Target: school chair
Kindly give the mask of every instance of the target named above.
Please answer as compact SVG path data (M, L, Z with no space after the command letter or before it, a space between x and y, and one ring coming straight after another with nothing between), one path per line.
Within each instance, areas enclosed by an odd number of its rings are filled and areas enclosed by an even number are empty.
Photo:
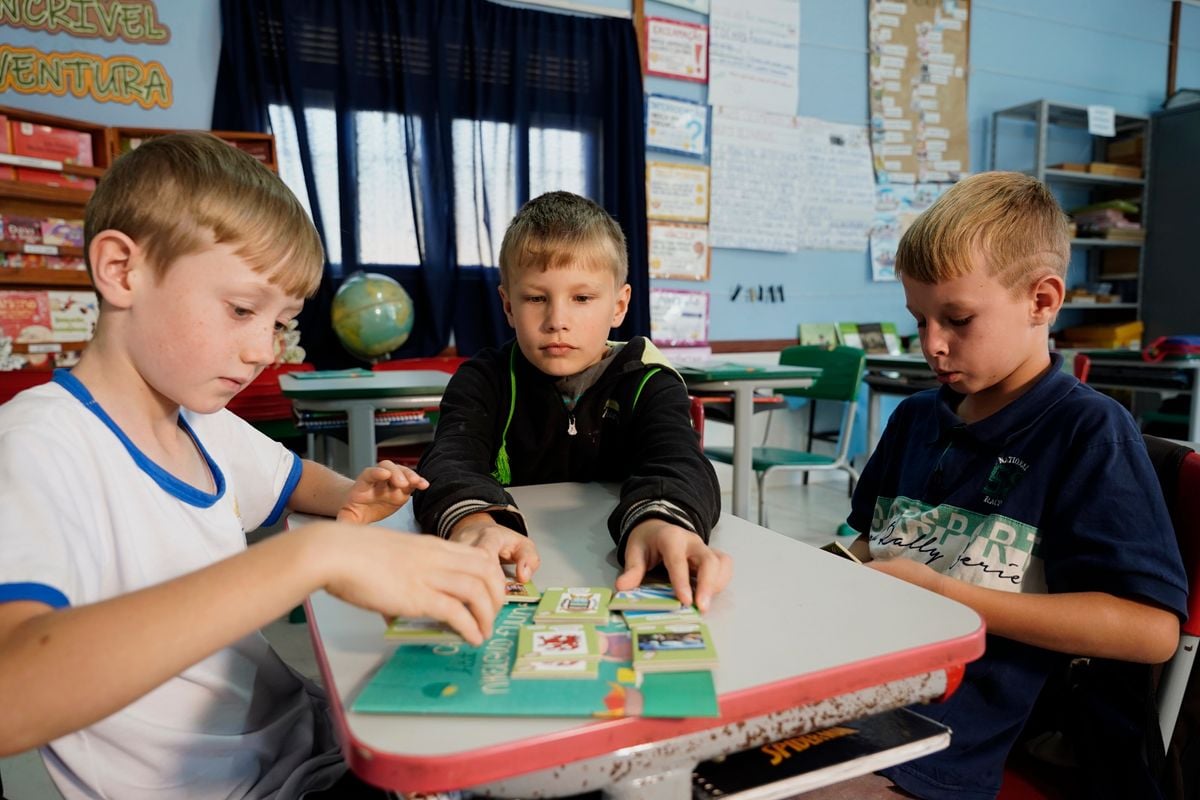
M705 407L704 398L696 396L689 395L689 415L692 426L696 432L701 448L703 448L703 442L705 422Z
M808 440L806 450L766 446L771 415L764 433L763 446L754 448L751 462L758 485L758 523L766 527L764 489L767 476L774 471L795 471L842 470L848 474L851 494L859 474L849 462L849 447L865 365L865 354L861 349L843 346L830 349L820 346L791 346L780 352L780 365L814 367L823 371L809 388L780 390L777 395L809 399L809 415L814 414L817 401L831 401L843 404L842 417L837 433L834 455L811 452L812 441ZM705 448L705 454L712 460L732 465L733 453L730 447Z
M1180 640L1174 656L1162 666L1156 687L1152 686L1152 674L1146 676L1146 691L1152 694L1143 705L1157 718L1147 721L1145 732L1148 764L1153 779L1166 796L1177 796L1180 775L1173 774L1188 758L1195 759L1200 743L1187 739L1196 737L1195 720L1179 720L1200 643L1200 454L1170 440L1144 435L1148 453L1155 467L1172 520L1188 580L1188 620L1181 625ZM1009 758L998 800L1053 800L1077 796L1081 788L1079 769L1039 763L1023 753L1015 751ZM1195 701L1188 697L1189 708ZM1153 672L1146 666L1144 674ZM1136 669L1146 665L1130 665ZM1131 682L1122 676L1125 685Z
M1075 377L1082 383L1087 383L1090 372L1091 362L1090 357L1085 352L1077 352L1074 357L1073 362L1073 372Z

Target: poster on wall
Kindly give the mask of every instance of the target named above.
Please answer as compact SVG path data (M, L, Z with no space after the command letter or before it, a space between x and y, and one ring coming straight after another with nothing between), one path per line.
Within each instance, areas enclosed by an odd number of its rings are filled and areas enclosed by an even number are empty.
M783 114L795 114L798 103L798 74L800 27L800 0L712 0L709 45L710 73L708 101L713 106L721 105L755 109Z
M645 71L647 75L705 83L708 78L708 27L703 25L662 18L647 17L645 21Z
M873 281L895 281L895 256L900 239L911 223L941 195L951 184L879 184L876 188L876 205L875 220L870 232L870 250Z
M646 145L648 149L684 154L704 158L707 153L709 118L708 106L680 99L656 95L646 95Z
M880 183L951 182L958 180L969 165L967 110L967 91L969 24L969 0L944 0L932 3L874 1L869 7L869 89L873 155L876 175Z
M653 161L648 161L646 165L647 175L647 218L652 219L685 222L707 222L709 210L709 167Z
M656 344L669 347L694 346L706 345L708 340L709 292L650 288L651 340Z
M793 253L799 249L799 220L803 190L801 165L802 138L797 117L724 107L714 107L712 123L712 210L710 224L710 243L712 247L735 248Z
M868 238L874 219L876 196L868 134L866 126L834 123L814 118L798 118L798 125L802 140L799 152L795 155L801 174L801 193L799 197L798 244L801 249L844 250L862 252L867 249Z
M708 228L704 225L677 223L649 220L648 225L649 273L651 278L674 279L704 281L710 279L710 250L708 246Z

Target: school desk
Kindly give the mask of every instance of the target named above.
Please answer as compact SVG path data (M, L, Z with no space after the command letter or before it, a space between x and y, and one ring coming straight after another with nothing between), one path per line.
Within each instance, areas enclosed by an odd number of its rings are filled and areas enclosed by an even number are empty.
M1190 394L1188 414L1188 441L1200 441L1200 357L1177 357L1155 362L1144 361L1139 351L1119 350L1090 350L1085 352L1090 361L1088 385L1098 389L1122 389L1151 393L1167 398L1182 394Z
M280 388L297 409L346 412L350 475L355 476L376 462L375 411L389 409L418 409L438 406L450 375L440 371L414 371L359 372L353 377L319 377L319 373L306 373L317 377L300 377L285 374L279 377Z
M486 786L497 796L558 796L602 788L609 798L690 799L690 773L697 762L917 702L937 700L955 690L965 664L984 652L984 625L979 617L965 606L725 513L711 539L734 558L733 581L705 614L721 663L713 674L721 711L720 718L622 719L471 717L360 714L348 710L359 690L390 656L396 644L385 640L383 619L318 591L308 601L308 622L343 750L351 768L369 782L398 791L425 792ZM610 585L618 573L605 521L617 498L617 487L595 484L552 484L511 489L526 518L543 562L533 578L538 587ZM381 524L401 530L416 529L408 505ZM293 515L292 525L311 519Z
M866 354L864 380L868 393L867 416L867 440L868 454L874 451L879 438L881 394L909 395L937 385L935 373L930 368L922 354Z
M754 395L760 389L809 388L821 371L815 368L774 365L748 365L725 362L717 362L708 364L680 367L679 372L687 384L689 391L705 393L727 393L733 395L733 467L732 512L745 520L750 518L750 479L752 474L753 436L752 420Z

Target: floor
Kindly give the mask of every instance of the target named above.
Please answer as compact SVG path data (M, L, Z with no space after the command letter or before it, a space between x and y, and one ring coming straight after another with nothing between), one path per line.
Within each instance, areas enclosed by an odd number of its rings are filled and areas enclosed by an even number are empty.
M767 515L770 529L810 544L821 545L835 538L838 525L845 520L849 507L845 474L840 472L835 475L814 474L808 486L784 483L789 476L782 476L777 486L768 486L766 494ZM8 800L56 800L61 797L50 781L35 751L0 759L0 775L3 781L4 797ZM304 674L316 677L318 673L306 627L281 619L264 628L264 633L283 658ZM752 496L751 509L756 508L757 498ZM727 476L722 476L722 484L728 486ZM727 494L723 499L727 508L730 499Z

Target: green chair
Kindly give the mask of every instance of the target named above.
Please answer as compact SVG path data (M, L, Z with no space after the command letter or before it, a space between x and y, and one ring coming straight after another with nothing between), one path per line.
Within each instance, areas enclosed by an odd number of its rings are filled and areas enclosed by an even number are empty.
M813 414L816 401L835 401L845 404L833 456L804 450L766 446L770 417L764 435L764 446L753 448L752 464L758 484L758 520L760 525L767 525L763 491L767 475L776 470L804 471L827 470L844 470L848 475L851 494L859 475L850 463L848 454L852 429L857 409L857 399L865 368L865 354L861 349L843 346L830 349L818 346L792 346L781 351L779 364L821 368L821 374L809 388L780 390L778 394L809 399L809 415ZM711 460L733 464L732 447L707 447L704 452Z

